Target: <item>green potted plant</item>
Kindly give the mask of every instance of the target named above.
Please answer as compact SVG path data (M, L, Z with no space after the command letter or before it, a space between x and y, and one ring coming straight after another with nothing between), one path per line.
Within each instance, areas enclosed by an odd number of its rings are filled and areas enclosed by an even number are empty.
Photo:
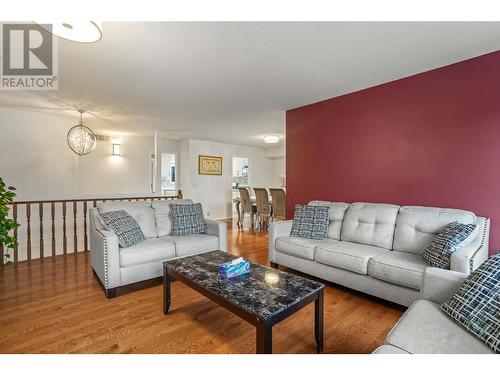
M2 178L0 178L0 245L4 245L4 264L12 263L11 256L9 249L13 249L17 244L17 240L9 234L12 230L17 229L20 225L14 220L8 217L10 206L16 196L14 187L10 186L7 187Z

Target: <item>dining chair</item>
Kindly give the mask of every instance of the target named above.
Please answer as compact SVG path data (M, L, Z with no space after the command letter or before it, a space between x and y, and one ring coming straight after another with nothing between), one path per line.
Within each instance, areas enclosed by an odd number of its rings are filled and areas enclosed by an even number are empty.
M256 203L257 219L258 225L260 228L269 227L269 222L271 215L271 207L269 197L269 191L265 188L254 188L256 199Z
M286 204L285 193L284 189L278 188L270 188L272 203L272 216L273 220L275 219L279 219L283 220L286 219L286 210L285 206Z
M249 187L239 187L238 189L240 193L241 207L241 221L239 225L243 226L244 221L245 213L250 213L251 228L254 228L255 225L254 220L256 212L256 206L252 204Z

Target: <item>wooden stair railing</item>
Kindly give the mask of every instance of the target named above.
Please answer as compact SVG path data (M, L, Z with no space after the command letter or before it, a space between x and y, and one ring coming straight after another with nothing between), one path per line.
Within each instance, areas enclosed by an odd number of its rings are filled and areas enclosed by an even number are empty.
M15 264L20 261L29 260L62 254L75 253L83 251L89 251L88 226L88 208L96 207L98 203L109 201L147 201L177 199L182 199L183 195L180 189L176 195L164 196L127 197L109 198L96 198L53 200L27 201L17 201L11 204L10 216L22 225L12 232L18 243L10 252L11 256L9 260ZM33 229L37 232L39 248L37 254L33 254ZM0 266L4 266L4 255L7 250L0 243ZM67 226L66 220L72 220L72 225ZM46 251L45 246L50 243L50 251ZM21 213L25 214L25 219L20 221ZM72 231L72 239L68 237L68 231ZM31 224L35 217L38 218L37 223ZM34 217L31 211L35 208ZM58 218L57 211L61 212ZM43 215L46 209L47 215ZM19 249L23 250L22 255Z

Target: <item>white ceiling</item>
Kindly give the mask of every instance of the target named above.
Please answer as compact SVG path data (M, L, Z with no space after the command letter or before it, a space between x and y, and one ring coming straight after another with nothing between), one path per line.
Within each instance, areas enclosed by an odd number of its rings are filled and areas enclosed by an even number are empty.
M286 110L418 73L500 49L500 23L450 23L442 22L392 23L388 22L368 23L341 22L319 23L293 23L279 22L257 23L104 23L102 40L94 44L81 44L59 39L59 90L42 92L0 92L0 106L68 115L68 126L77 120L76 108L82 107L88 111L84 121L99 133L151 134L156 129L162 130L171 139L196 138L263 147L262 135L272 133L284 135Z

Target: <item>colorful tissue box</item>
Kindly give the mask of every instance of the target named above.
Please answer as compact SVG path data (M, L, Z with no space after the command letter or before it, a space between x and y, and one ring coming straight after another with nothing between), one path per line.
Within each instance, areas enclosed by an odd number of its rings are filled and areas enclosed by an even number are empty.
M233 278L250 272L250 261L241 259L242 258L238 258L230 262L219 265L218 272L222 278L227 279Z

